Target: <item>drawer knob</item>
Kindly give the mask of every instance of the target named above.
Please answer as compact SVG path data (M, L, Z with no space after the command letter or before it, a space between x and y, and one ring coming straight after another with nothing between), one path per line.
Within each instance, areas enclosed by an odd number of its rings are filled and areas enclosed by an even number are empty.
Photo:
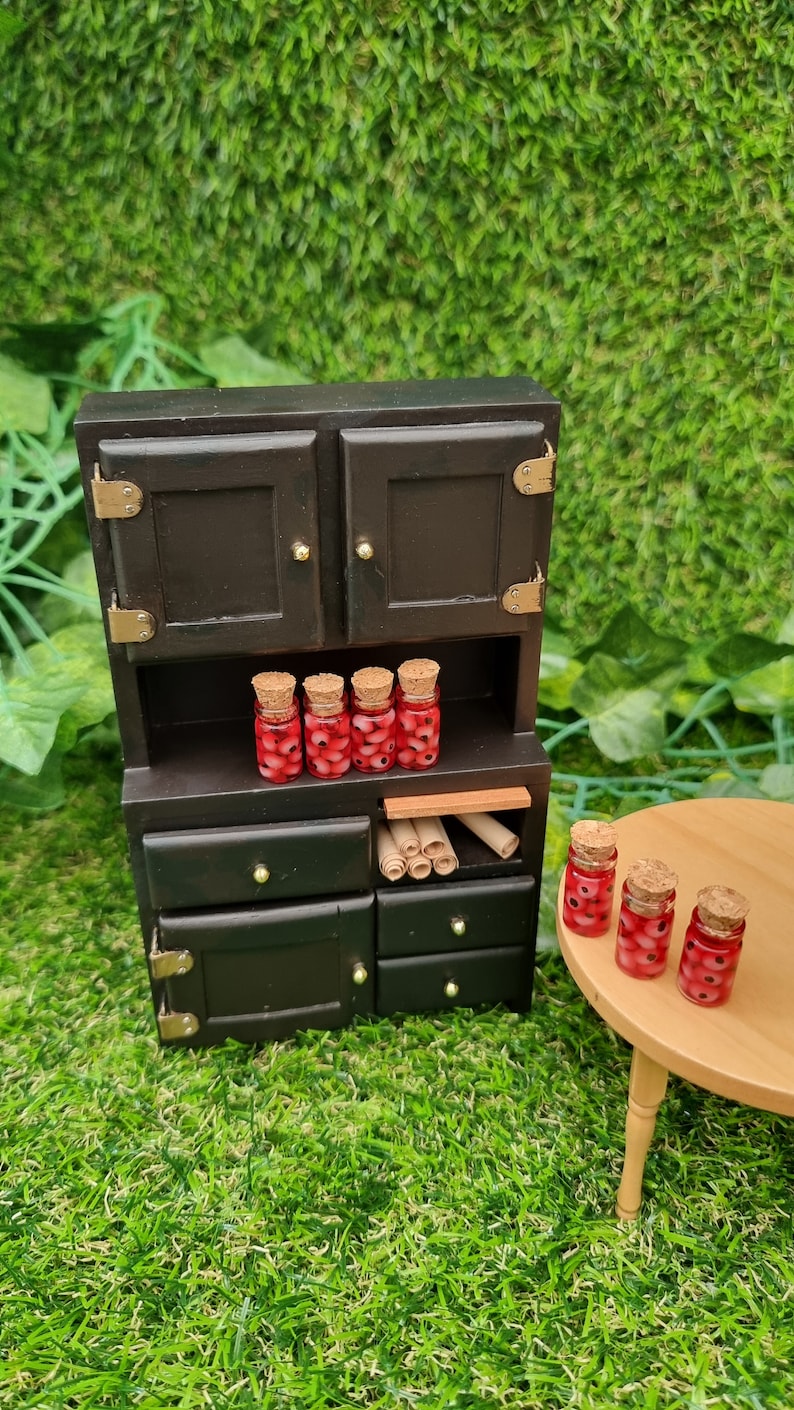
M458 983L453 979L448 979L444 985L444 989L443 991L446 998L453 999L458 997L460 990Z
M270 870L265 864L261 863L254 866L252 872L253 879L257 885L263 885L270 879Z
M294 544L292 548L292 555L294 560L300 562L305 562L309 560L311 555L311 547L306 543L301 541Z
M450 922L450 927L453 934L459 937L461 937L466 934L467 927L466 922L462 917L456 916Z
M368 972L365 966L361 963L357 963L352 970L352 980L355 985L360 986L367 982L368 976Z
M356 546L356 553L359 558L366 561L372 559L375 551L373 545L367 541L360 541Z

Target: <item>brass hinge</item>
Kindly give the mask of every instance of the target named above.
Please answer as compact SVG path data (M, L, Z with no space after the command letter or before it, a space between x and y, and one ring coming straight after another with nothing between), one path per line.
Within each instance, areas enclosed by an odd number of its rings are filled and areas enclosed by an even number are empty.
M513 484L522 495L528 495L553 491L556 483L556 451L547 439L544 443L544 451L543 456L522 461L513 472Z
M144 499L143 493L139 486L129 481L114 480L110 481L102 479L100 467L97 463L94 468L94 477L91 483L95 516L100 520L133 518L142 510Z
M194 960L192 953L188 949L166 950L160 950L158 935L156 929L152 940L152 944L148 957L148 961L151 974L154 979L160 980L173 977L178 977L187 973L193 968Z
M123 609L118 607L117 596L114 591L111 604L107 611L110 640L117 644L148 642L155 634L157 625L153 616L147 611L140 609Z
M510 585L502 595L501 604L504 610L512 614L525 614L543 611L545 592L545 580L540 566L536 564L536 576L528 581Z
M197 1032L200 1026L197 1016L189 1012L173 1012L162 1005L157 1015L157 1025L161 1039L169 1041L192 1036Z

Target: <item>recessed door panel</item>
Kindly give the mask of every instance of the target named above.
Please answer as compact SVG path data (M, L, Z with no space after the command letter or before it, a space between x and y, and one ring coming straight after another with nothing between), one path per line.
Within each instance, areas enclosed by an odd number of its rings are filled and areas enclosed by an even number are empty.
M128 646L131 660L147 660L315 645L323 642L317 509L316 434L303 432L214 436L176 439L101 442L100 467L103 478L129 480L143 492L143 509L134 517L109 521L120 609L150 612L155 631L149 640Z
M501 599L509 587L535 578L547 543L551 494L522 494L514 482L514 471L523 462L543 455L545 431L541 422L519 421L438 426L355 429L340 432L347 518L347 634L350 641L517 632L526 627L526 619L506 611Z
M360 897L342 897L337 901L160 914L157 937L161 952L187 951L191 967L166 982L169 1009L193 1014L199 1024L192 1042L196 1045L217 1042L228 1036L253 1041L278 1037L302 1028L333 1028L343 1026L355 1015L374 1011L373 897L371 893Z

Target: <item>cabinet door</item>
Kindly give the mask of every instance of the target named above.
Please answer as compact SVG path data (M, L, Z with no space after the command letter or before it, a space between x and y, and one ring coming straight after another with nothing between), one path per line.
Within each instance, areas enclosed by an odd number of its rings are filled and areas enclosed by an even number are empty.
M534 580L539 565L545 574L552 493L522 494L513 482L513 473L523 461L543 455L544 427L540 422L517 422L346 430L341 432L347 523L347 634L350 641L440 636L468 636L519 631L526 628L526 616L513 614L502 605L503 593L517 583Z
M340 1028L356 1015L374 1011L373 898L371 894L337 901L161 915L157 931L160 951L183 950L190 955L190 969L166 982L166 994L171 1012L191 1013L199 1023L189 1045L204 1046L230 1037L254 1041L281 1037L304 1028Z
M155 623L152 638L128 646L130 660L149 660L310 645L322 642L317 505L316 434L302 432L228 435L101 442L100 471L104 479L130 481L143 493L142 509L132 518L109 520L120 609L149 612Z

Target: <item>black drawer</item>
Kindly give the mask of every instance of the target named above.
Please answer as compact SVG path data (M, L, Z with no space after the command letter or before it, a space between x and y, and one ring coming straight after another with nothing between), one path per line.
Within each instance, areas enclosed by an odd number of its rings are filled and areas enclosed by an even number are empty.
M282 905L160 916L158 924L159 964L170 951L179 951L182 972L166 979L165 990L171 1011L190 1014L198 1021L192 1042L202 1044L232 1037L248 1040L276 1038L306 1027L335 1028L347 1023L355 1015L374 1011L373 896L343 897L334 902Z
M483 950L395 959L379 960L377 967L377 1012L382 1015L501 1002L519 1008L528 1008L531 996L532 968L532 947L512 946Z
M406 890L378 893L378 953L382 956L420 955L449 950L477 949L501 943L526 944L534 930L533 877L517 877L464 883L448 882L413 892Z
M368 890L370 886L370 823L366 816L339 819L239 827L202 829L145 834L143 844L151 902L155 908L176 909Z

